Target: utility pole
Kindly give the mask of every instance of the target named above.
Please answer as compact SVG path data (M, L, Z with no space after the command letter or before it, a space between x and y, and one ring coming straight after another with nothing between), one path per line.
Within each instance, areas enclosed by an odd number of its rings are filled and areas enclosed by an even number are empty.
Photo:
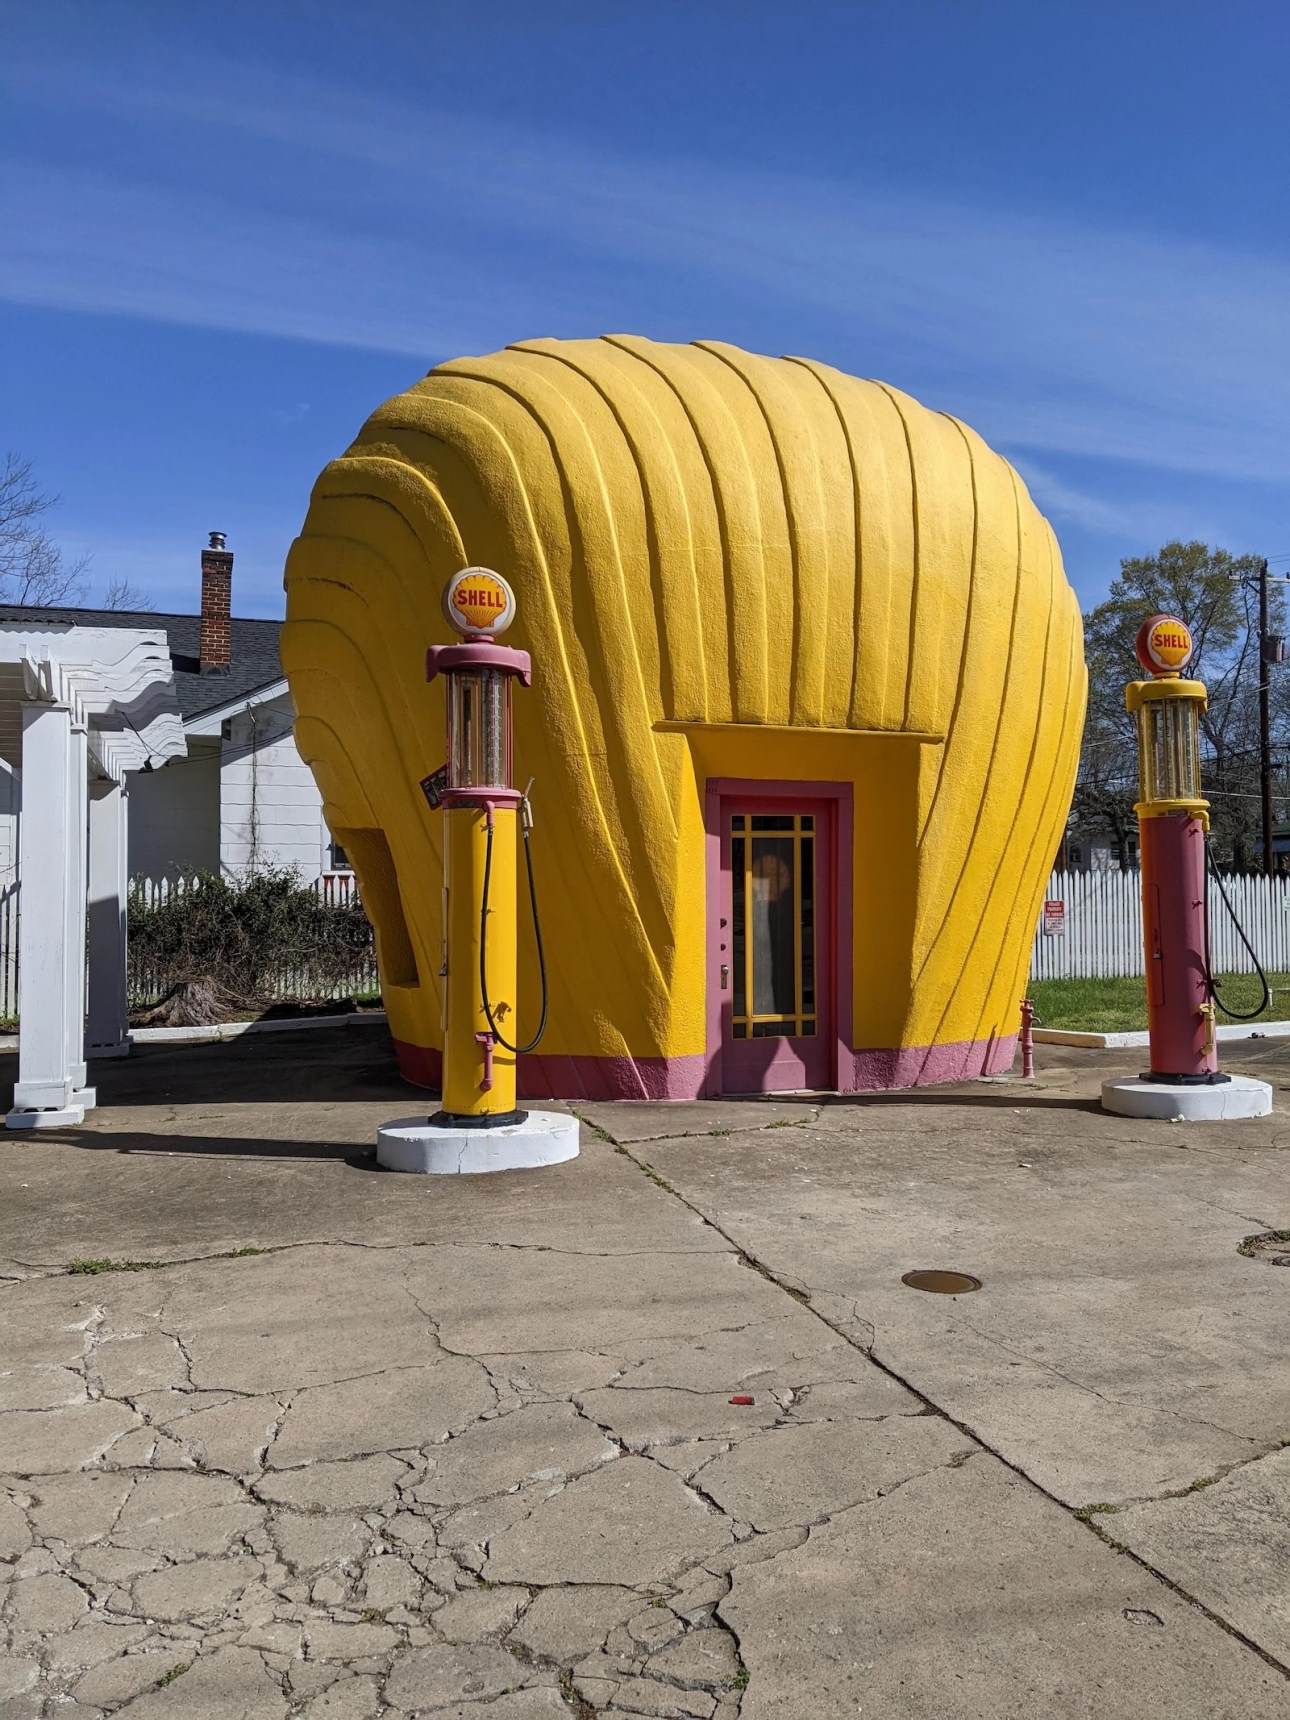
M1260 678L1259 684L1260 758L1264 868L1267 876L1274 876L1272 774L1271 762L1269 676L1271 644L1268 632L1268 561L1265 557L1260 562L1259 589Z

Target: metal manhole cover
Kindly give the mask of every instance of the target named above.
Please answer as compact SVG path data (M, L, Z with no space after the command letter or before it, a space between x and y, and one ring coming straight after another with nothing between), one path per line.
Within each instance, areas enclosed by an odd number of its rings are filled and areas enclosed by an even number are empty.
M922 1291L946 1295L958 1295L977 1291L983 1286L980 1280L968 1274L946 1270L931 1269L911 1271L903 1275L901 1281L905 1285Z
M1281 1230L1254 1234L1248 1237L1238 1246L1238 1252L1245 1256L1276 1266L1290 1267L1290 1231Z

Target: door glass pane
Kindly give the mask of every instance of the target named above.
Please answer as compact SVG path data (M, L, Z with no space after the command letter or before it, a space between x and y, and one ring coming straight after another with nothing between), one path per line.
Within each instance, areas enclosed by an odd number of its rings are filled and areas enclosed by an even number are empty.
M814 1037L816 1031L814 830L810 816L745 814L730 818L730 902L731 1032L738 1039Z
M746 953L745 936L746 918L745 895L745 837L733 836L731 842L731 887L732 891L731 960L733 991L733 1031L736 1038L747 1037L746 1008ZM740 818L733 821L734 828L742 830L744 821Z
M753 838L752 869L751 935L753 958L753 1012L755 1016L796 1017L796 967L797 935L794 883L794 843L791 836Z

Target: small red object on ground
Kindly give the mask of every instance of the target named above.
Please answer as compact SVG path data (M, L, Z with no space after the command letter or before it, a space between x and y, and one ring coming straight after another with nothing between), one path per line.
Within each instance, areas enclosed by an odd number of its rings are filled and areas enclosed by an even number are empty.
M730 1405L743 1406L751 1406L755 1403L752 1395L736 1395L729 1399Z

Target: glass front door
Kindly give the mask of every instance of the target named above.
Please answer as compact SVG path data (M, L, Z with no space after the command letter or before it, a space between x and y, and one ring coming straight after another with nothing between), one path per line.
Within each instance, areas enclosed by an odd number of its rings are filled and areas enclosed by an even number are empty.
M723 1028L723 1086L728 1093L829 1087L833 1082L831 925L831 822L827 803L770 801L722 803L721 984Z

